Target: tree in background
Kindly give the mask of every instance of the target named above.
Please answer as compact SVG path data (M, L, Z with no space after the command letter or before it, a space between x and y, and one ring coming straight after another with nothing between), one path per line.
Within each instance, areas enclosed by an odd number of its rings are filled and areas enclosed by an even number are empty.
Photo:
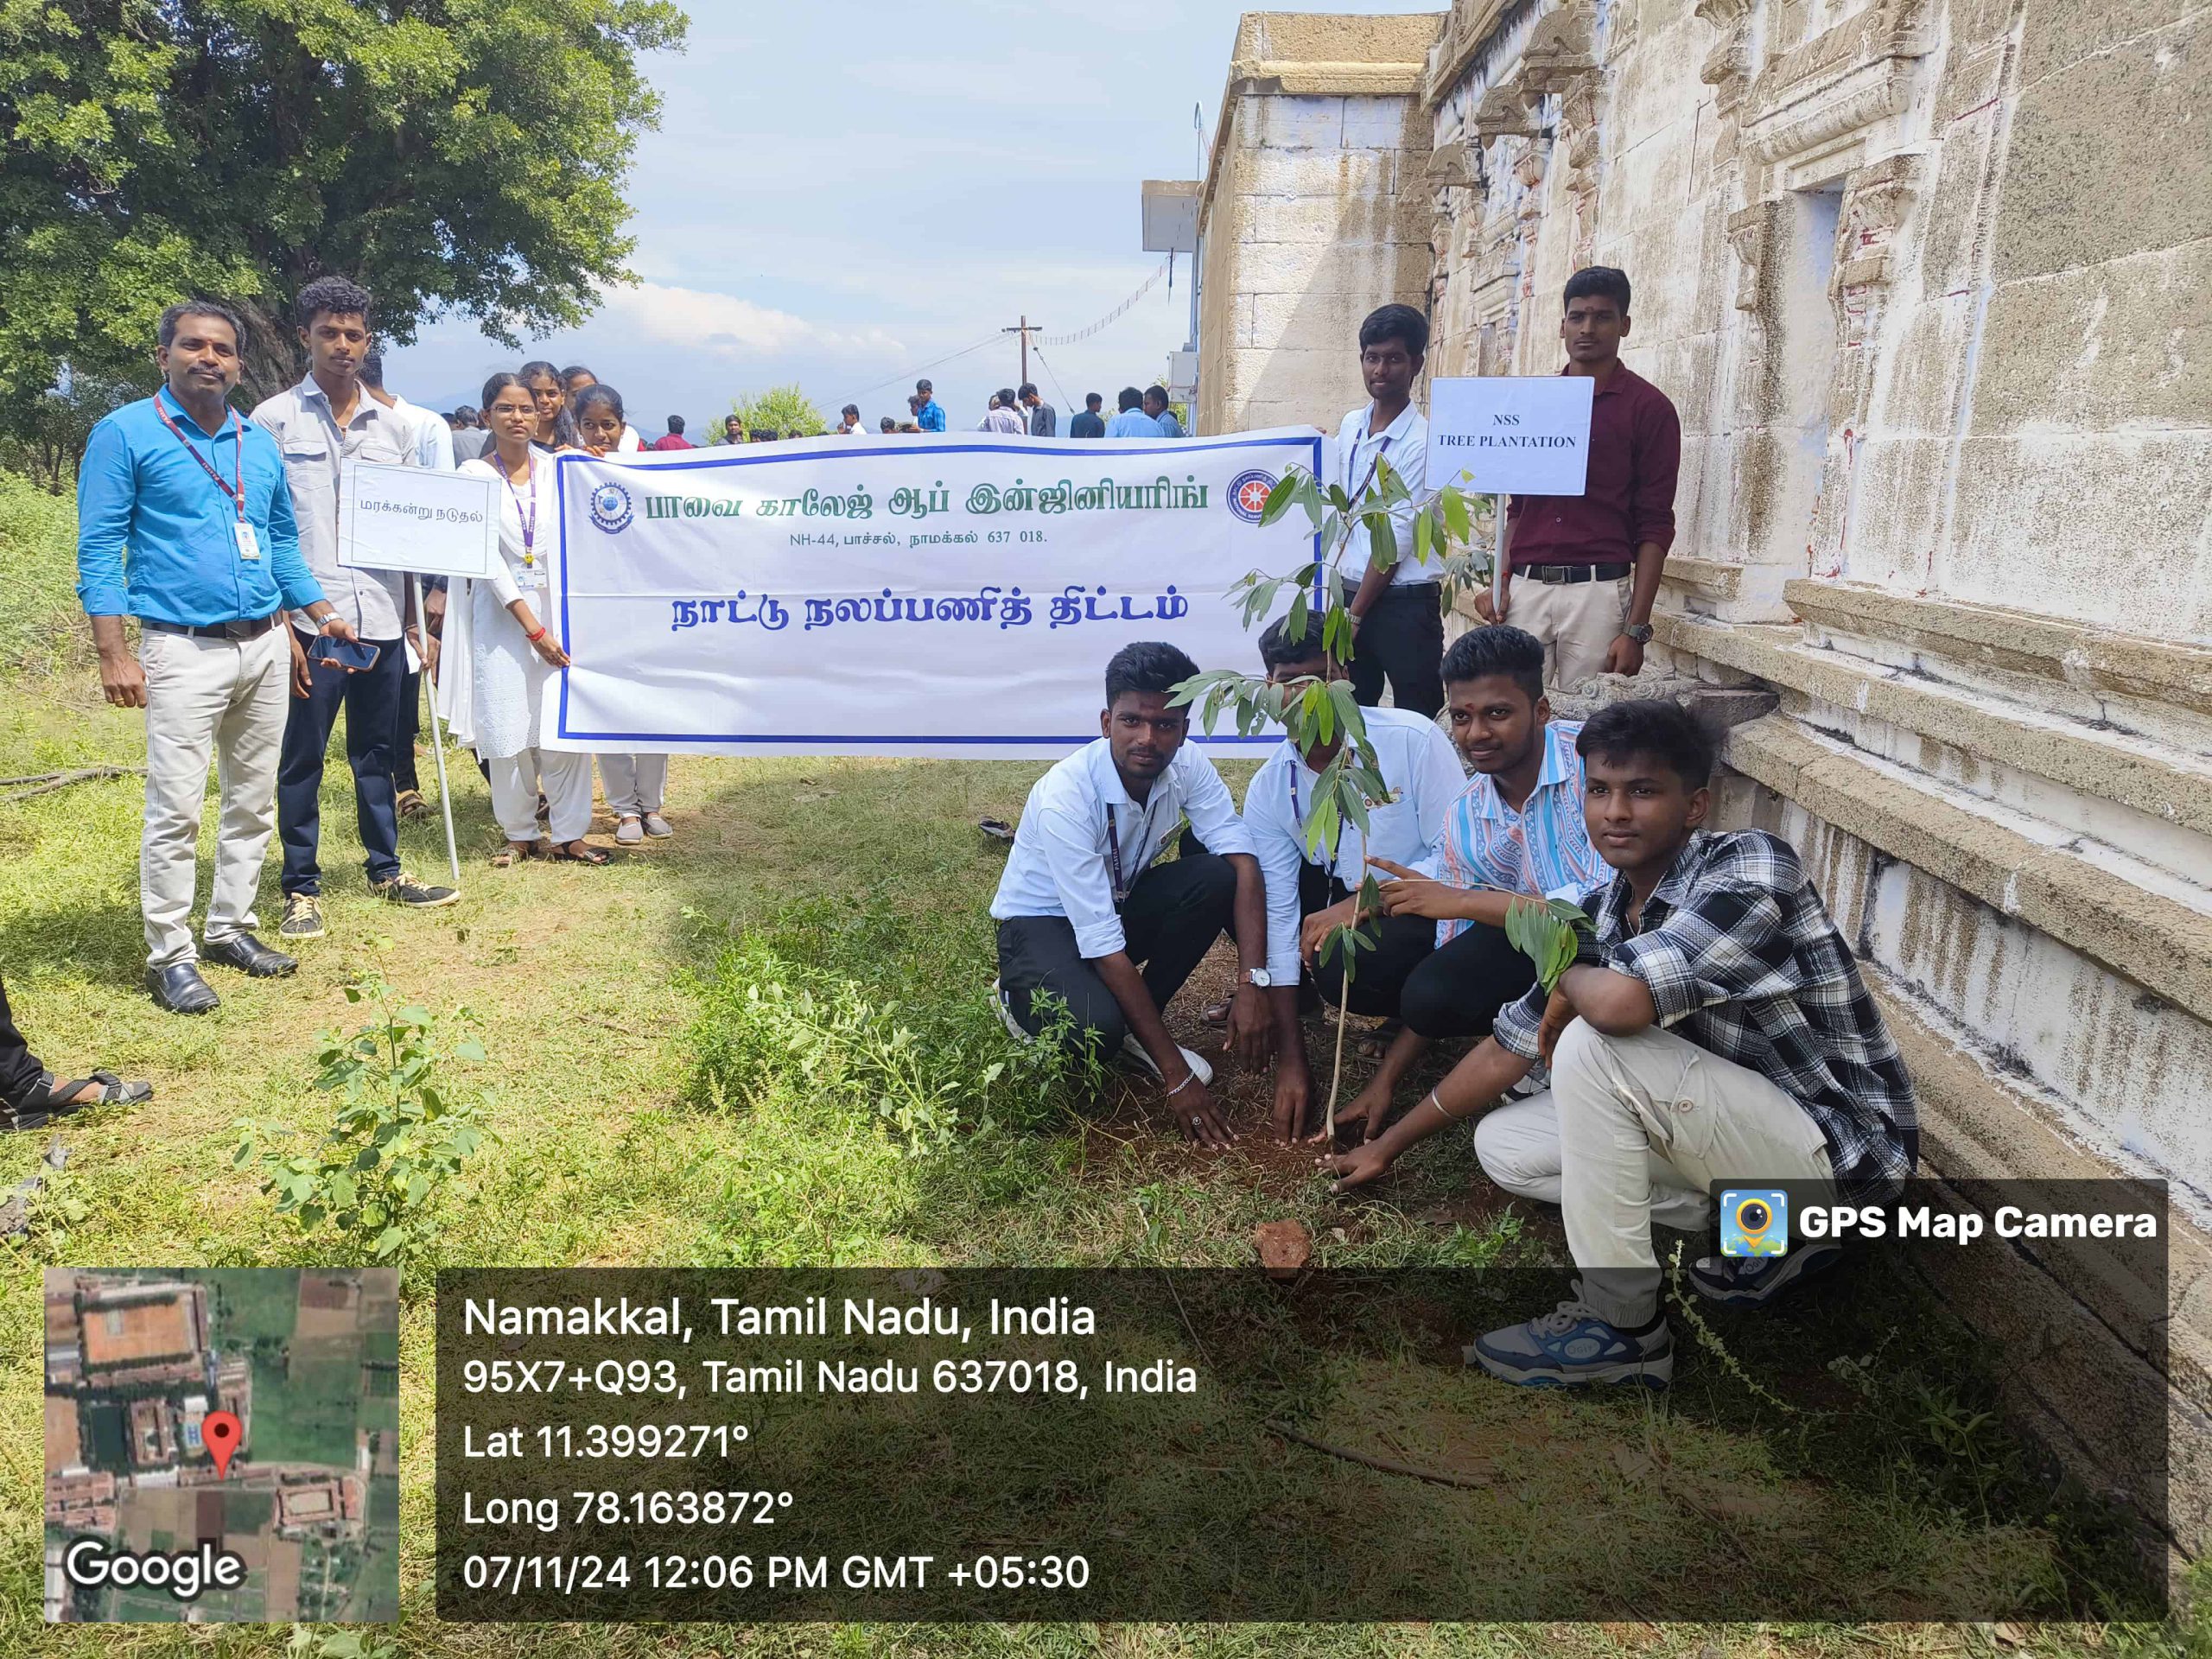
M624 186L639 132L656 124L660 101L637 67L640 53L681 48L688 20L672 0L475 0L467 7L353 4L345 0L52 0L0 6L0 434L29 440L38 401L67 367L80 383L134 385L148 378L156 319L164 306L187 295L219 295L243 308L248 324L242 400L250 404L302 375L289 298L315 276L344 273L376 293L379 334L404 345L430 315L462 314L504 343L576 325L594 309L601 286L631 280Z
M797 383L771 387L757 393L740 395L733 403L729 412L737 415L747 430L772 430L780 437L792 435L816 435L826 433L829 425L823 413ZM723 422L715 421L712 442L723 442Z

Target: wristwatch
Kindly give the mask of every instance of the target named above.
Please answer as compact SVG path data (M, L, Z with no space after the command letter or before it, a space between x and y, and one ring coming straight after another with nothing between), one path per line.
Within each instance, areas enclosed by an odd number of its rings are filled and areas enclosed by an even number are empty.
M1264 967L1246 969L1243 976L1245 982L1259 988L1271 988L1274 982L1268 970Z
M1640 624L1625 624L1619 631L1621 634L1630 639L1640 645L1648 644L1654 636L1654 629L1649 623Z

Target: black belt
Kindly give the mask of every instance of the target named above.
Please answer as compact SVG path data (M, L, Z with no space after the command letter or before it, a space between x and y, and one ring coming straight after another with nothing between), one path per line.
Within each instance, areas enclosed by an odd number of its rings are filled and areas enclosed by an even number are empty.
M261 618L235 620L220 623L201 626L181 625L154 619L140 618L141 629L196 638L245 640L259 638L276 625L279 613Z
M1547 583L1579 583L1597 581L1615 581L1626 578L1631 573L1632 566L1627 563L1601 564L1534 564L1519 568L1514 575Z

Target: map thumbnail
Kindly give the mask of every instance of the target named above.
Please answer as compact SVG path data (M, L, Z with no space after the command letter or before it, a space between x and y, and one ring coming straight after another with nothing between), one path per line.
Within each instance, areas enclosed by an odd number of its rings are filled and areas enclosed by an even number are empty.
M397 1273L391 1269L48 1270L45 1276L45 1615L49 1621L381 1621L398 1615ZM172 1593L173 1571L130 1566L90 1584L77 1562L234 1554L235 1586L208 1585L187 1599ZM212 1413L233 1415L240 1430L223 1471L202 1428Z

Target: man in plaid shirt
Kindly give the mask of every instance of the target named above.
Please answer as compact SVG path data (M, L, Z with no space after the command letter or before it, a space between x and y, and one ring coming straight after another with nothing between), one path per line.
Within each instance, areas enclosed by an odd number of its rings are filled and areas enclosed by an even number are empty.
M1491 1033L1413 1112L1367 1147L1322 1160L1345 1189L1375 1179L1407 1146L1481 1109L1541 1061L1551 1067L1550 1091L1489 1112L1477 1127L1476 1148L1486 1174L1511 1192L1561 1205L1571 1255L1583 1275L1574 1297L1552 1313L1480 1337L1468 1357L1508 1382L1548 1385L1672 1379L1672 1338L1657 1307L1661 1277L1651 1240L1651 1223L1701 1230L1713 1184L1808 1186L1859 1202L1891 1197L1915 1165L1919 1132L1911 1082L1846 946L1790 847L1764 831L1705 832L1712 748L1687 712L1669 701L1613 703L1586 722L1576 743L1585 765L1585 822L1614 880L1588 900L1597 934L1547 997L1540 988L1498 1014ZM1696 1288L1714 1299L1757 1304L1835 1253L1802 1248L1778 1257L1706 1258L1690 1274Z

